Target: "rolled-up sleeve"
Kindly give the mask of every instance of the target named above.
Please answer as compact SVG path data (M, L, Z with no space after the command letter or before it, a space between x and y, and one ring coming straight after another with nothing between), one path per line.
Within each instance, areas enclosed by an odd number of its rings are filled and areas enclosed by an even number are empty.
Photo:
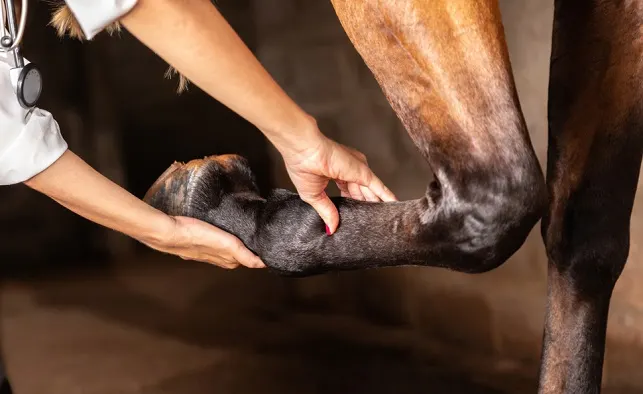
M21 107L14 92L10 78L9 65L0 60L0 185L9 185L23 182L43 171L56 161L69 148L62 136L58 124L50 113L37 107L30 111Z
M138 0L64 0L80 25L86 39L90 40L97 34L110 24L116 21L129 12L136 4Z

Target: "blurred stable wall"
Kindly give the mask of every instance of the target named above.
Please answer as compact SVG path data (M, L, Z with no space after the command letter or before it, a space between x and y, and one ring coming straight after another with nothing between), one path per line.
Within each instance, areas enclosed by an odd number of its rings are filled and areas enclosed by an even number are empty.
M465 275L434 268L398 268L369 272L346 273L305 279L294 283L298 295L308 306L356 315L379 322L410 328L419 341L437 341L466 356L476 356L488 361L489 367L520 372L536 377L540 350L546 294L546 259L538 224L523 247L501 268L483 275ZM401 199L417 198L423 194L429 178L427 167L387 103L372 76L351 45L328 1L282 0L256 0L254 4L257 21L257 55L290 94L318 119L322 130L330 136L365 153L373 169ZM546 108L553 2L536 0L503 0L501 4L510 54L521 102L534 145L544 170L546 159L547 128ZM643 376L637 372L643 357L643 286L637 286L643 277L643 192L639 191L632 221L632 236L629 262L615 292L610 318L605 384L617 388L635 388L643 391ZM287 174L277 165L274 169L279 185L289 185Z
M71 39L59 39L49 25L50 6L47 1L30 2L29 20L24 43L24 55L41 66L44 76L44 90L40 106L54 114L71 149L101 172L136 195L141 197L156 178L175 160L184 161L209 155L235 152L244 155L252 162L262 187L270 185L269 160L265 139L254 127L195 87L180 96L175 93L178 79L166 80L164 76L167 66L162 60L125 31L113 38L103 32L91 42L80 43ZM121 255L132 252L139 245L125 237L94 225L61 208L51 200L21 185L0 188L0 253L3 269L20 268L60 259L56 266L81 261L85 266L88 258L106 254ZM254 22L248 16L249 2L242 0L218 1L217 5L250 48L254 50L255 36Z
M265 188L273 178L278 186L291 187L278 156L255 129L195 88L182 97L174 95L175 82L162 79L166 64L124 32L120 38L101 35L94 42L82 44L57 38L46 24L49 15L46 2L33 2L25 44L26 57L41 64L46 78L42 106L55 114L73 150L110 177L140 197L159 174L174 160L187 160L215 153L236 152L248 157ZM358 272L282 281L307 309L346 314L409 330L421 349L420 342L444 344L453 354L482 358L490 368L520 371L535 378L540 348L546 292L546 259L537 226L524 246L501 268L483 275L470 276L433 268L399 268L368 272ZM387 103L375 81L345 35L328 1L288 0L218 0L219 8L288 93L317 119L326 135L364 151L376 173L403 199L416 198L424 192L430 175L427 167ZM68 259L102 250L130 252L133 244L112 232L104 232L22 186L0 189L0 253L4 267L58 255ZM543 168L546 156L546 102L553 2L501 0L510 53L519 93L532 138ZM643 359L643 287L639 290L637 280L643 276L643 197L639 191L632 223L632 241L629 263L618 284L612 305L605 382L609 386L643 388L643 378L636 369Z

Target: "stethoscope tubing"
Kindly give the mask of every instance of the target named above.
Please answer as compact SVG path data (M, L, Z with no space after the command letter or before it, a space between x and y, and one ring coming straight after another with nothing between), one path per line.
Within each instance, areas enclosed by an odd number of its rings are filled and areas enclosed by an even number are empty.
M21 0L22 6L19 25L16 33L16 26L14 6L12 0L0 0L1 5L0 8L0 34L4 34L6 30L5 23L5 19L8 23L8 32L13 40L11 44L8 48L0 44L0 51L8 52L17 48L20 44L24 35L26 20L28 9L28 0Z

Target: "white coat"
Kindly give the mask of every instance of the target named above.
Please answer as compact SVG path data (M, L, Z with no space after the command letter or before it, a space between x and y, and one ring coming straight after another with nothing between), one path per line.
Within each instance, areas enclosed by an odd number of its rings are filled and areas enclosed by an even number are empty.
M0 185L9 185L23 182L43 171L56 161L69 148L62 136L58 124L50 112L37 108L26 110L20 106L10 79L10 67L4 52L0 52ZM91 39L111 23L119 19L133 8L138 0L66 0L67 4L79 23L86 38Z

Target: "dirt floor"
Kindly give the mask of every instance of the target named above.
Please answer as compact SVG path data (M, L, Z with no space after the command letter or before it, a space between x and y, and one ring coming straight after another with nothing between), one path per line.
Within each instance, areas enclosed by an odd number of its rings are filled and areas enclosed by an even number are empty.
M8 370L17 394L192 394L215 393L238 394L389 393L502 393L472 382L470 378L453 372L436 362L420 361L406 350L372 340L351 340L372 336L352 323L322 316L315 319L294 318L279 302L283 303L283 286L280 278L266 278L266 272L224 271L205 266L156 256L152 261L124 264L104 272L92 272L37 280L4 282L2 298L2 342Z

